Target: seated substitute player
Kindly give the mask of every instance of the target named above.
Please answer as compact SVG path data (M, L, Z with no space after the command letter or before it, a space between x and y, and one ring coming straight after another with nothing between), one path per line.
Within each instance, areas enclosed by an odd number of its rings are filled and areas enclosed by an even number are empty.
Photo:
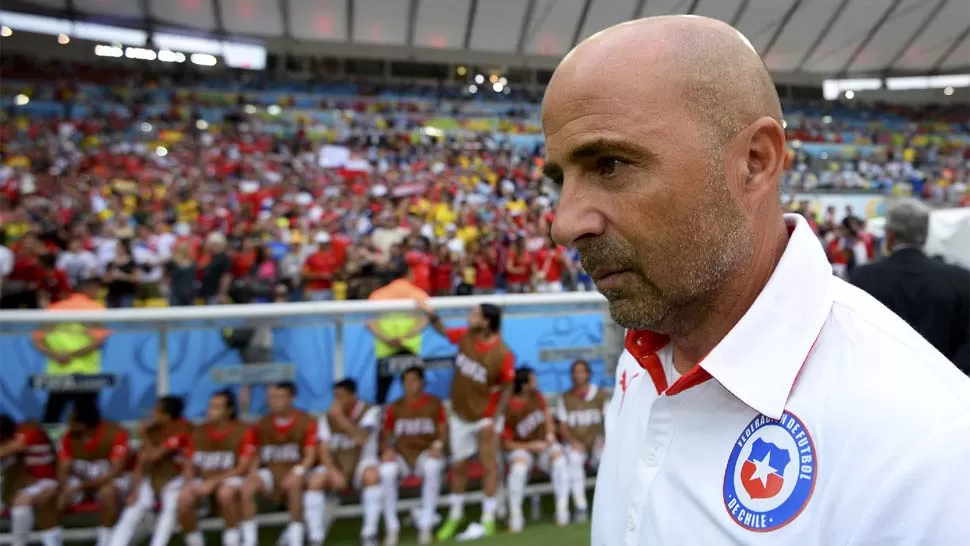
M501 415L509 395L514 374L514 356L500 338L501 310L496 305L484 304L473 307L468 314L468 327L447 329L427 301L417 301L418 306L425 311L433 328L459 347L450 393L453 413L449 419L449 439L453 466L451 484L450 509L448 517L437 533L438 540L449 540L455 536L463 519L464 494L467 486L467 460L478 453L483 469L483 488L485 496L482 507L482 525L485 537L494 535L498 484L498 436L494 419Z
M569 522L568 501L569 491L568 470L561 446L556 441L554 423L544 398L537 388L536 376L532 368L522 367L515 372L514 393L509 402L503 437L509 465L507 484L509 507L509 531L516 533L524 528L523 504L524 492L528 478L534 464L541 470L550 475L553 485L556 509L556 521L558 525L565 525Z
M585 522L588 517L588 505L586 493L586 463L597 468L604 444L604 411L609 398L605 392L589 382L591 374L589 364L584 360L578 360L573 363L571 373L574 387L560 398L556 411L560 434L565 447L565 453L569 471L570 489L578 522Z
M178 499L183 479L184 450L193 426L183 418L184 401L178 396L164 396L158 400L151 417L141 425L142 444L137 455L136 465L132 480L132 491L129 495L128 503L111 537L111 546L129 546L138 526L147 514L155 508L156 501L160 501L160 509L151 538L151 546L164 546L168 544L174 531Z
M425 385L424 371L419 367L410 367L402 373L405 395L386 409L382 439L382 461L380 469L386 533L385 546L397 546L400 527L398 512L399 481L414 474L422 479L421 504L416 519L420 544L430 544L432 537L432 529L445 466L443 455L447 431L447 411L442 400L424 391Z
M294 383L287 381L270 386L267 393L268 397L269 414L258 421L254 427L254 439L259 448L259 467L248 475L242 489L241 526L243 546L256 546L258 542L258 526L255 520L257 509L257 496L263 496L277 503L285 501L290 517L290 521L284 533L284 543L290 546L303 546L305 533L302 521L304 508L309 514L319 509L322 513L323 507L305 506L303 497L308 469L312 468L316 457L317 423L314 418L292 405L297 391Z
M10 506L12 545L25 546L36 521L44 546L60 546L62 535L57 505L58 489L55 448L40 423L28 422L19 425L8 415L0 413L0 464L2 483L0 494L0 511L4 505Z
M130 492L131 480L129 473L130 449L128 432L117 424L103 419L96 405L76 405L68 423L67 432L62 438L59 456L59 481L61 485L60 508L78 504L88 499L96 501L99 509L99 525L97 529L97 546L109 546L113 529L117 522L124 502Z
M241 490L245 477L251 469L257 449L254 430L237 420L237 405L235 395L229 390L222 390L210 397L207 413L207 422L195 428L186 447L186 463L183 485L178 503L178 518L187 546L204 546L203 534L198 530L197 509L203 501L214 499L218 513L224 521L223 546L240 546L239 526L241 509Z
M319 432L320 450L330 452L320 458L329 460L330 467L318 467L311 479L311 489L320 489L327 485L330 490L337 491L348 483L361 493L361 501L363 513L363 523L361 533L362 543L366 546L376 545L381 509L381 490L379 482L378 435L380 424L380 408L369 404L357 398L357 385L353 379L344 379L334 385L334 401L326 416L320 419Z

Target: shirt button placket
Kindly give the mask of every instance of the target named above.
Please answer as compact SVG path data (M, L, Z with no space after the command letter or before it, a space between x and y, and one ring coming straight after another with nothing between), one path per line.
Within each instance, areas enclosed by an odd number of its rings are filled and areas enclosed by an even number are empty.
M651 524L643 520L647 511L657 513L648 507L649 492L659 473L659 469L668 445L673 435L673 416L671 410L671 398L661 395L653 404L648 422L643 451L639 459L638 485L632 498L631 508L627 518L627 544L639 544L643 536L636 531L642 530L642 524Z

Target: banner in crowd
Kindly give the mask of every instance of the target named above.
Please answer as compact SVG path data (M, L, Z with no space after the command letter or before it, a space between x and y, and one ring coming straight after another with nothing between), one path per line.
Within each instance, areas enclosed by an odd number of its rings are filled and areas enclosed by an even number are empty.
M508 315L503 321L503 338L515 354L516 366L532 366L537 372L541 390L556 394L568 390L570 383L570 360L548 360L569 355L555 349L600 347L603 343L603 318L600 313L578 309L574 314L549 317ZM100 404L105 416L114 420L135 420L144 416L156 402L160 336L152 330L134 331L118 326L106 343L102 355L102 372L115 376L114 385L101 391ZM241 366L238 351L227 347L219 328L187 329L168 332L167 341L169 394L185 396L189 417L203 416L209 395L226 386L220 378L226 375L224 367ZM332 387L335 377L336 326L322 323L317 325L279 327L274 329L273 361L293 367L287 369L297 384L297 406L312 412L325 412L332 401ZM46 373L45 359L35 350L29 335L14 335L8 330L0 333L0 411L19 419L41 418L48 394L40 388L31 388L31 378ZM343 327L344 376L357 380L362 399L375 400L377 363L374 354L374 341L365 324L353 321ZM421 354L430 359L455 356L456 349L449 342L429 329L424 335ZM453 370L449 367L431 365L427 372L428 390L438 396L447 397ZM265 388L255 386L251 413L265 413ZM604 362L600 359L591 361L594 383L605 384ZM391 401L402 394L400 381L396 381L389 394Z

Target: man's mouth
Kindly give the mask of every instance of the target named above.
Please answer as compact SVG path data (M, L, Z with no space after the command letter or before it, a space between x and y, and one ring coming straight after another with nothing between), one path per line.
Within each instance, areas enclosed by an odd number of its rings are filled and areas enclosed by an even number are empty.
M591 277L597 286L602 290L614 288L618 287L618 284L622 282L624 275L631 271L624 269L604 268L600 267L592 272Z

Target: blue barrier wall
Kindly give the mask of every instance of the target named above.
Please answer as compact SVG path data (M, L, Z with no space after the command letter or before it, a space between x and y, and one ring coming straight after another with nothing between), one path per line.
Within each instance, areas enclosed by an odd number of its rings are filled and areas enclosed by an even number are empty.
M531 366L537 370L540 386L544 392L559 393L569 388L569 362L539 362L539 352L544 349L601 345L603 341L603 318L599 313L577 310L575 314L550 317L532 316L507 316L503 322L503 338L515 354L517 366ZM103 350L103 372L118 375L118 384L101 392L100 401L104 416L114 420L133 420L141 418L156 400L156 380L159 344L158 334L153 332L118 332L109 338ZM186 396L188 414L193 417L203 415L209 395L220 387L211 380L212 368L240 364L238 353L226 347L217 329L175 331L168 333L169 393ZM334 372L335 325L281 327L274 330L274 354L276 361L292 363L296 367L298 391L297 405L312 412L323 412L330 406ZM28 376L45 373L45 359L35 350L28 335L1 335L0 340L0 412L8 413L17 419L41 417L48 394L28 388ZM373 339L363 322L344 325L344 356L346 376L357 380L361 398L373 401L376 389ZM426 357L454 355L455 349L449 342L429 329L425 334L422 353ZM452 370L429 370L427 377L429 391L447 398ZM265 390L258 387L253 394L252 412L265 412ZM593 361L593 381L600 385L605 381L603 361ZM401 395L400 385L396 384L390 392L390 400ZM458 320L448 326L460 326Z

